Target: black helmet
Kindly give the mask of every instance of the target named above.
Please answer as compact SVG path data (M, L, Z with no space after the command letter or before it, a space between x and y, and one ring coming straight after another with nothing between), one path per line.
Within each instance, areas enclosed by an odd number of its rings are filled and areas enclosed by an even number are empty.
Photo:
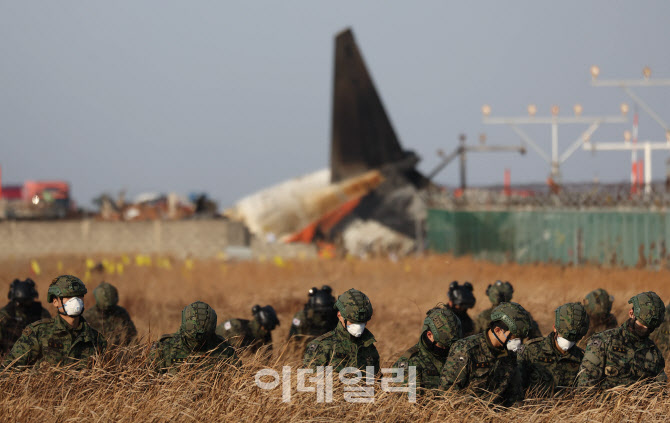
M266 329L270 331L274 330L276 326L280 324L276 313L273 307L269 305L262 307L258 305L252 306L252 313L254 317L259 323L262 326Z
M34 299L38 297L38 293L35 287L35 282L29 278L24 281L20 281L19 279L16 279L11 283L8 295L8 299L14 301L25 304L31 303Z
M453 281L450 285L447 294L449 299L454 305L461 306L466 308L470 308L474 306L476 301L473 292L473 287L470 282L466 282L461 286L457 281Z
M309 296L308 301L305 305L305 309L310 309L318 311L330 311L332 310L336 300L332 295L332 289L329 285L325 285L320 289L314 287L309 290L308 294Z

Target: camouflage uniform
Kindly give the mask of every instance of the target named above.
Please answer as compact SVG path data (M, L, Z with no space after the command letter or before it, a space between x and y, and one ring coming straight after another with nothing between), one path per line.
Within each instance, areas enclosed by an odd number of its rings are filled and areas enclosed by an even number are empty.
M666 307L665 318L663 322L650 336L650 337L662 353L665 356L670 350L670 302Z
M215 311L205 303L198 301L185 307L182 313L182 320L180 328L177 333L162 336L152 347L149 356L152 368L160 373L177 374L182 365L193 365L202 370L209 370L216 369L220 371L229 366L240 367L240 361L231 345L223 338L215 334L215 330L217 317Z
M590 320L590 326L588 331L579 344L580 348L585 348L588 341L593 334L602 332L608 329L612 329L618 327L617 319L611 312L613 297L608 294L606 290L602 289L596 289L585 296L584 305L589 316Z
M255 354L262 346L268 351L272 351L272 337L271 333L279 323L276 313L271 306L260 307L259 305L255 305L251 310L255 320L235 319L230 319L225 321L216 328L216 334L224 338L229 342L237 349L245 349L245 352L249 352Z
M449 355L440 375L440 388L445 390L452 389L469 393L496 404L511 405L522 400L524 396L521 383L521 375L517 367L516 354L509 351L504 347L494 347L489 338L489 330L458 341L451 347ZM512 335L522 338L527 335L530 324L527 312L517 303L504 302L497 307L492 314L493 321L501 321L507 325Z
M517 360L522 377L524 388L541 396L550 395L565 387L574 386L584 352L581 348L575 345L566 350L559 348L557 341L558 336L575 343L584 336L589 326L588 316L583 306L579 303L568 303L555 310L555 323L556 331L551 333L546 337L533 339L520 347Z
M27 367L45 363L53 365L73 365L77 369L86 368L89 364L90 360L104 351L106 347L106 341L97 331L89 326L83 317L79 317L79 323L76 329L72 327L58 314L55 318L44 319L27 326L4 361L2 366L21 370ZM51 302L54 297L83 297L87 291L80 279L70 275L64 275L53 279L48 291L48 301Z
M104 282L94 289L93 293L96 300L95 306L85 311L83 315L88 323L106 337L108 343L115 345L128 345L134 340L137 335L137 331L134 324L125 308L117 305L118 301L118 291L110 284Z
M338 324L335 329L317 338L309 344L304 354L303 367L314 369L318 366L333 366L335 373L347 367L355 367L363 370L368 366L373 366L375 375L380 371L380 357L374 344L375 338L366 327L360 337L355 337L351 335L343 324ZM340 312L345 321L358 324L368 322L372 316L373 310L369 298L359 290L351 289L339 296L335 306Z
M651 332L664 321L665 307L658 295L653 292L645 292L635 296L628 301L633 304L633 312L636 319L629 319L618 328L612 329L593 335L589 341L582 362L578 379L578 386L582 387L597 386L603 389L607 389L621 385L629 385L641 380L667 382L667 377L664 371L665 362L660 351L649 337L636 333L636 326L635 320L640 320Z
M309 298L303 309L299 311L294 315L288 337L289 341L305 343L304 345L317 337L335 329L338 322L337 315L337 311L333 307L335 299L332 295L332 290L329 286L324 285L321 290L315 287L309 290Z
M424 321L424 326L419 342L404 353L392 367L404 369L405 382L407 384L409 367L416 366L417 388L432 389L439 389L440 373L449 352L449 349L454 342L462 338L462 330L460 321L455 314L446 309L438 309L430 312ZM435 338L433 342L426 336L429 329Z
M502 302L508 302L512 300L514 290L509 281L503 282L498 280L494 284L490 284L487 288L486 293L492 304L490 308L483 310L477 317L474 323L475 333L479 333L488 329L491 321L491 314L496 307ZM528 312L531 322L531 327L527 337L530 339L543 336L537 323L530 313Z
M35 288L35 283L30 278L23 281L15 279L10 286L8 297L10 301L7 305L0 310L0 353L8 353L14 343L21 335L26 326L39 320L51 317L50 313L42 307L39 301L36 301L38 294Z

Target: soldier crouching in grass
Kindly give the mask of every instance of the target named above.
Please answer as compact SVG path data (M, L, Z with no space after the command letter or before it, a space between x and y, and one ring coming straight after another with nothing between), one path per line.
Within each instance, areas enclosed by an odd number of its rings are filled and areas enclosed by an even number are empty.
M429 311L425 319L419 342L404 353L394 364L392 368L403 369L404 383L408 383L408 369L413 365L416 369L416 387L431 390L439 388L440 378L440 373L449 353L450 348L453 343L462 338L462 329L460 320L452 311L446 308L437 308Z
M240 366L240 361L233 348L226 340L215 333L217 318L216 312L206 303L198 301L185 307L182 312L182 319L180 328L177 333L162 336L152 347L149 356L151 367L159 373L175 374L179 371L182 365L194 365L200 370L210 370L214 369L221 370L231 367L235 368Z
M20 370L36 365L47 363L51 365L72 365L77 369L88 368L90 360L103 353L106 347L106 341L95 329L91 328L81 315L84 309L83 297L88 292L85 286L79 278L69 275L63 275L54 279L50 284L47 295L47 301L51 303L57 312L55 317L38 321L27 326L3 362L3 367Z
M578 387L596 387L600 389L607 389L619 386L625 386L638 382L645 384L656 382L667 383L667 376L664 371L665 361L660 351L649 337L650 333L660 326L665 317L665 305L655 292L644 292L633 297L628 302L633 305L629 313L629 319L618 328L612 329L593 335L589 341L581 364L578 380Z
M93 307L86 310L83 315L89 324L105 336L110 345L119 346L128 346L133 342L137 335L137 330L126 309L118 305L119 298L117 289L112 285L103 281L99 286L94 289L93 293L96 303Z
M319 366L333 366L333 371L338 372L347 367L353 367L364 370L371 365L374 369L374 375L380 372L380 357L374 344L376 340L372 334L365 326L372 316L373 310L370 300L364 293L355 289L350 289L338 297L334 307L338 310L339 323L335 329L317 338L308 345L304 355L303 364L305 368L315 369Z
M523 307L514 302L503 302L491 312L491 323L487 331L467 337L454 343L440 375L440 389L457 391L473 395L493 404L507 406L515 405L524 399L520 373L517 367L516 352L521 345L522 339L527 336L531 324L529 315Z
M575 386L577 375L585 352L575 344L587 333L589 326L589 317L584 307L579 303L569 303L556 308L554 330L547 336L530 340L520 348L517 359L519 367L523 380L523 387L527 390L526 395L533 394L540 396L548 396L567 387Z

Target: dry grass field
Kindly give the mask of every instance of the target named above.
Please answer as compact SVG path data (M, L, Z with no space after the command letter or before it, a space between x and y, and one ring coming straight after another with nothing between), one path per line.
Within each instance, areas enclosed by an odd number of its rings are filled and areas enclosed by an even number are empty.
M575 268L547 265L521 266L512 264L500 265L449 256L430 256L399 260L332 260L250 263L224 263L216 260L187 263L173 260L167 265L138 266L126 263L122 274L92 272L86 283L90 292L103 279L119 288L121 305L128 309L142 337L141 344L126 351L109 352L105 362L86 372L75 372L64 369L43 369L18 375L3 373L0 379L0 416L6 421L200 421L283 420L316 421L347 420L431 421L438 420L459 421L482 420L486 421L553 420L582 421L666 421L670 412L670 399L666 393L646 394L643 388L630 388L612 392L608 398L585 396L538 401L529 399L523 407L512 409L497 409L462 396L450 395L440 400L421 399L413 405L403 395L381 392L377 385L373 404L356 404L344 402L341 386L336 383L332 403L318 404L314 393L295 393L295 372L292 379L294 387L290 404L281 402L281 386L271 391L260 390L254 383L254 373L267 365L254 357L246 357L242 371L221 376L186 371L175 377L157 377L146 370L143 361L151 341L178 329L182 307L198 299L207 302L217 311L220 321L228 317L250 318L251 306L270 304L277 310L281 324L273 333L275 352L269 366L280 371L283 365L298 367L300 355L283 347L293 314L303 307L309 287L330 284L337 294L353 286L370 296L375 313L368 327L376 336L382 363L390 366L398 355L417 341L425 310L446 299L446 290L451 280L472 281L477 301L472 317L490 304L484 293L486 286L497 279L509 280L515 287L514 299L529 309L545 333L551 330L553 310L567 301L579 301L592 289L603 287L615 296L614 314L622 321L627 311L627 299L639 291L654 290L667 302L670 298L670 271L622 270L591 267ZM72 273L83 278L86 274L86 257L50 257L38 259L41 275L33 275L43 301L50 280L60 273ZM12 279L31 276L29 260L0 260L0 285L7 289ZM84 299L88 307L94 303L91 293ZM120 257L104 257L111 261L120 262Z

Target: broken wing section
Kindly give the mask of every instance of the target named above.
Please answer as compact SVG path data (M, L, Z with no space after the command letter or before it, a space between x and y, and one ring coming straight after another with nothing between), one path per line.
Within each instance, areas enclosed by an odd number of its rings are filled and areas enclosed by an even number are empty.
M380 185L384 179L379 171L373 170L353 178L349 178L336 184L330 184L330 172L326 169L287 181L241 199L235 206L224 213L228 218L245 223L251 232L259 236L271 234L277 239L284 240L299 231L321 222L324 216L328 216L332 219L345 208L349 208L349 212L362 198ZM332 227L335 223L328 223L328 227Z

